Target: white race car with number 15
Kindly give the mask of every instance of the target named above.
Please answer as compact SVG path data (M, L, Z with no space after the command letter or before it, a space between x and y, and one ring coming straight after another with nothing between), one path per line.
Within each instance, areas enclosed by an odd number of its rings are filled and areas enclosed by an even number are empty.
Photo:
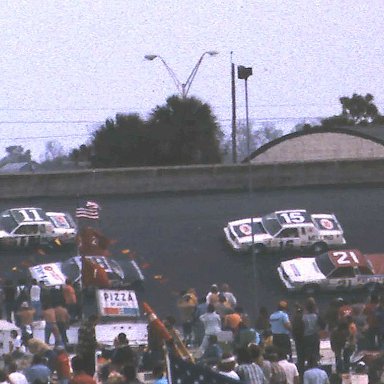
M342 246L346 243L341 226L334 214L310 214L305 210L301 209L299 210L291 210L277 211L266 215L262 217L249 218L233 221L228 223L224 230L227 242L235 251L247 251L253 249L254 254L260 254L269 250L276 251L302 249L309 249L317 254L324 252L329 248L334 248Z

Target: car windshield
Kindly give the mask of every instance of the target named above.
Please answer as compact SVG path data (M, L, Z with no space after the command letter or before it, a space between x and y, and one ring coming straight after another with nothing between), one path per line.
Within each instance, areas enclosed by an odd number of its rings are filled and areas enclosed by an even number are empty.
M275 236L282 228L282 227L275 213L271 213L262 217L262 224L265 229L270 235Z
M326 252L316 257L316 263L320 271L326 276L328 276L335 268L334 264L332 262L329 257L328 253Z
M9 214L3 214L0 219L0 229L6 231L7 233L11 233L17 226L18 225L15 219Z

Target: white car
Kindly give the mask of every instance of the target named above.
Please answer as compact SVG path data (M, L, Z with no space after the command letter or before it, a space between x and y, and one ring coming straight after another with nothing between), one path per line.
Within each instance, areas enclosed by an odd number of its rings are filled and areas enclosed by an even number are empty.
M25 247L30 246L53 245L59 246L69 244L75 244L77 233L77 226L70 214L62 212L45 212L43 209L35 207L21 207L8 209L0 213L0 247Z
M281 262L277 270L281 281L289 291L300 291L308 294L312 294L320 290L335 291L347 289L351 289L366 288L370 290L384 283L384 266L383 262L384 254L362 254L358 249L346 249L348 250L329 251L315 257L301 257Z
M273 212L262 217L247 218L229 222L224 229L226 240L233 250L238 251L248 251L253 250L253 254L260 254L269 250L276 251L281 251L289 249L309 249L318 254L330 248L336 248L346 244L342 228L334 214L309 214L305 209L297 209L295 210L286 210Z
M103 269L112 287L126 287L124 286L138 287L143 283L144 277L137 263L133 260L125 259L119 261L113 258L102 256L88 256L83 256L94 265ZM43 282L46 287L64 285L67 278L73 282L80 282L82 273L82 260L81 256L75 256L63 261L36 265L29 268L29 272L32 278ZM96 270L95 268L95 283L97 286Z

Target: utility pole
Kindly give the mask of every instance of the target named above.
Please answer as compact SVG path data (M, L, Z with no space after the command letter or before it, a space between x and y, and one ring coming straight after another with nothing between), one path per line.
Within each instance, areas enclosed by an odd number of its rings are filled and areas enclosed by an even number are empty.
M232 141L232 160L235 165L237 162L237 137L236 116L236 97L235 76L235 65L233 62L232 57L233 53L231 50L231 83L232 105L232 136L231 134Z

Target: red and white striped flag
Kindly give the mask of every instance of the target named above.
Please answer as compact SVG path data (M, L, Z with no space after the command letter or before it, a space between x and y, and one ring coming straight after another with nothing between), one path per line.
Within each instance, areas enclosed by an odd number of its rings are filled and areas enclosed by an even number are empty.
M76 217L79 218L95 219L99 219L99 214L100 208L99 204L93 201L87 201L85 205L85 207L78 207L76 210Z

